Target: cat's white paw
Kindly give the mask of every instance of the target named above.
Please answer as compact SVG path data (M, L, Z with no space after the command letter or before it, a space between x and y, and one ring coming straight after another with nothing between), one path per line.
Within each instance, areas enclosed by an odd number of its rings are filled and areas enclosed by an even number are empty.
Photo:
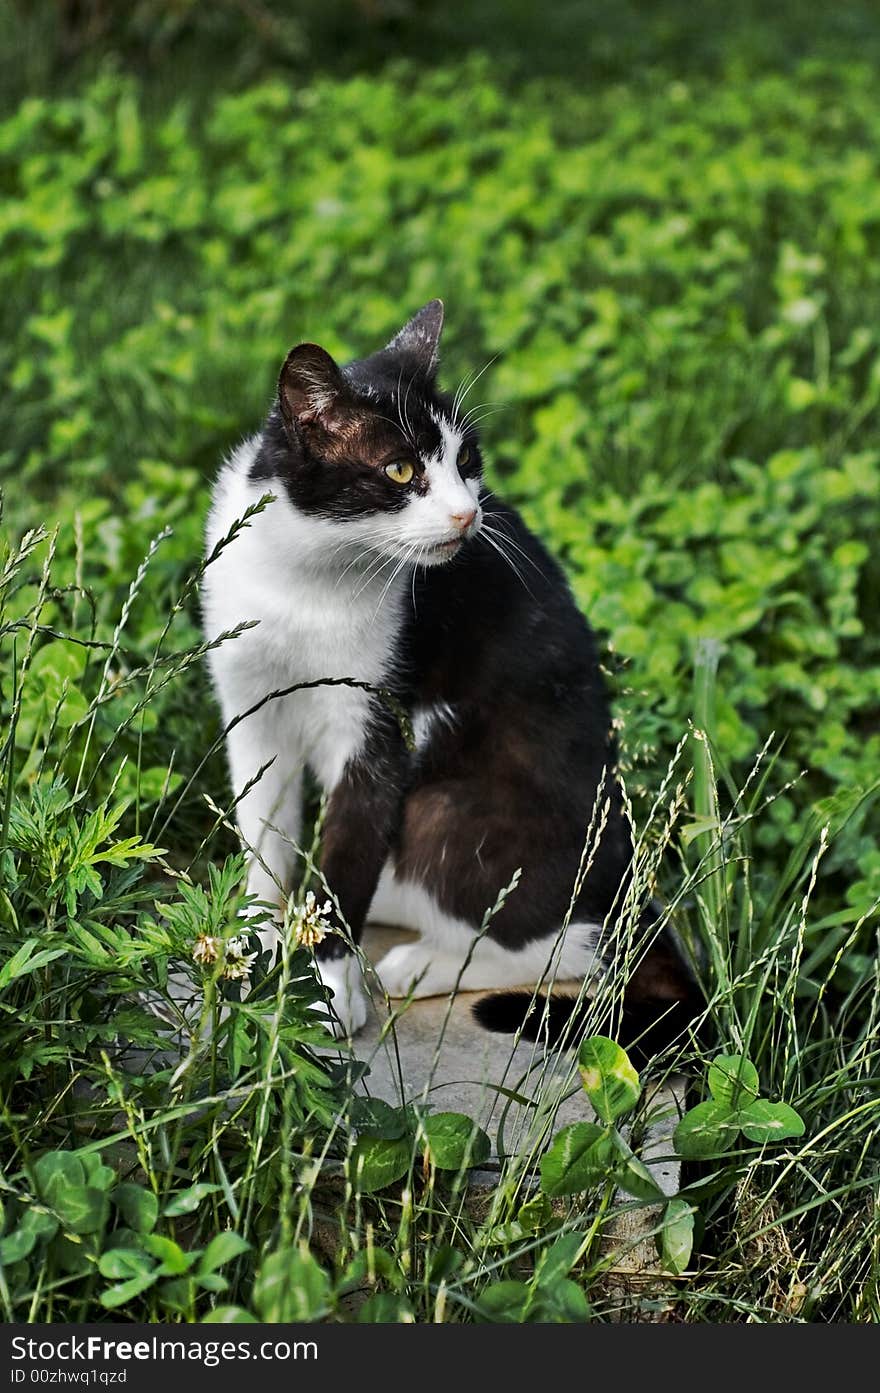
M337 1038L349 1038L362 1028L367 1019L369 1008L360 965L354 955L347 953L344 957L320 960L316 959L316 968L323 983L332 992L332 1007L336 1017L330 1021L330 1028Z
M407 997L411 992L416 998L446 994L455 988L459 966L420 941L415 943L398 945L390 950L382 959L376 969L381 982L390 998Z

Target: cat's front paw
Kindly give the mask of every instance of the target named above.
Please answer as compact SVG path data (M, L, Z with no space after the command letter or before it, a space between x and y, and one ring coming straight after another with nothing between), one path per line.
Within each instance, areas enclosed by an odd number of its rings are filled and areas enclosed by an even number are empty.
M380 980L389 997L400 998L410 995L421 997L446 994L455 988L457 974L453 965L422 942L400 944L393 948L382 958L376 970Z
M359 963L354 955L348 954L342 957L316 960L316 968L323 984L330 990L332 997L332 1016L329 1027L337 1038L349 1038L358 1032L366 1022L369 1013L368 1000Z

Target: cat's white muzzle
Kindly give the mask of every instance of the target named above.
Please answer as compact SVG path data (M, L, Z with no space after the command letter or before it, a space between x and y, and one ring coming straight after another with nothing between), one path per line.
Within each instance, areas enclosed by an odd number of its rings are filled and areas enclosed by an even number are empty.
M453 558L460 551L462 546L479 532L482 522L482 511L478 510L470 522L462 528L426 549L420 559L420 564L427 565L441 565Z

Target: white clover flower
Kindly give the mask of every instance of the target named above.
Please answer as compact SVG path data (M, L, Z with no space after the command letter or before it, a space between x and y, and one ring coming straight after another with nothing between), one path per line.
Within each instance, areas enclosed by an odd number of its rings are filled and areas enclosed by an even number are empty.
M244 980L249 977L252 963L257 955L246 953L246 940L237 936L225 941L220 937L200 934L195 941L192 951L192 959L202 967L211 967L222 960L222 977L227 980Z
M294 909L292 921L294 943L312 949L323 940L331 929L329 918L332 912L332 903L328 900L319 908L313 891L308 891L302 904Z
M233 937L226 942L223 978L227 980L246 980L250 974L251 966L257 955L246 953L246 941L240 937Z
M256 954L226 962L222 976L225 980L234 981L243 981L249 979L252 964Z
M201 933L196 939L192 951L192 957L195 962L204 966L210 966L218 960L223 948L223 939Z

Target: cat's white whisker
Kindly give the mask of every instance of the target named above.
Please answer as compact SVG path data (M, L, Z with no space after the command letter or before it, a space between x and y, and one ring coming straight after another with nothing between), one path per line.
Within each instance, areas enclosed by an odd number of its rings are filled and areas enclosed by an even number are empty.
M378 555L368 567L352 595L352 600L357 600L381 574L386 567L393 565L397 558L393 556L386 556Z
M476 413L485 408L492 406L500 405L500 403L485 401L480 402L476 402L461 415L458 422L459 428L465 426L468 422Z
M487 361L481 369L472 376L466 388L462 393L457 405L459 410L467 396L477 382L494 362L498 360L499 354L495 354ZM459 425L455 412L452 419Z
M543 574L539 566L515 540L508 532L499 533L496 529L492 529L499 540L503 539L507 546L511 548L540 575ZM501 513L492 514L493 522L500 527L507 526L507 520Z
M478 536L497 552L497 553L524 584L522 576L513 562L503 550L499 540L493 532L484 524Z
M416 444L407 423L403 391L403 365L401 365L398 377L397 386L394 397L399 417L399 427L405 439L412 449L416 450Z
M410 421L408 410L409 395L413 384L415 373L410 378L408 382L402 408L402 417L404 421L407 434L415 450L415 436Z
M453 421L457 421L457 414L460 403L461 393L463 389L467 374L460 381L452 402L451 411L451 417Z
M414 448L412 440L408 435L403 425L400 421L394 421L392 417L384 415L383 413L375 412L378 419L385 421L401 434L405 442Z
M376 617L389 590L393 584L400 572L411 558L415 549L411 544L399 560L393 572L386 582L381 592L376 604L371 621L371 623L375 622Z
M334 589L338 588L345 576L357 565L371 558L367 569L371 569L377 560L381 562L383 558L381 553L377 554L374 546L355 542L345 544L334 552L334 558L340 551L354 545L359 548L338 576L334 584Z
M357 599L381 574L386 567L395 565L399 560L402 554L406 556L406 550L401 551L400 545L394 544L394 550L377 552L375 560L367 569L362 578L361 583L355 591L352 598Z
M461 428L465 430L477 428L486 418L508 408L509 403L485 403L472 409L463 420Z
M342 570L334 583L334 590L337 589L351 569L359 562L363 560L371 553L366 548L356 554L354 558L348 562L344 569Z
M451 412L452 420L456 422L458 412L463 402L464 398L471 389L477 379L478 374L478 370L475 368L467 372L461 380L453 400Z
M503 549L499 535L495 533L484 524L477 536L485 540L488 545L493 548L509 567L528 593L534 598L534 594L525 579L522 573L509 555Z

